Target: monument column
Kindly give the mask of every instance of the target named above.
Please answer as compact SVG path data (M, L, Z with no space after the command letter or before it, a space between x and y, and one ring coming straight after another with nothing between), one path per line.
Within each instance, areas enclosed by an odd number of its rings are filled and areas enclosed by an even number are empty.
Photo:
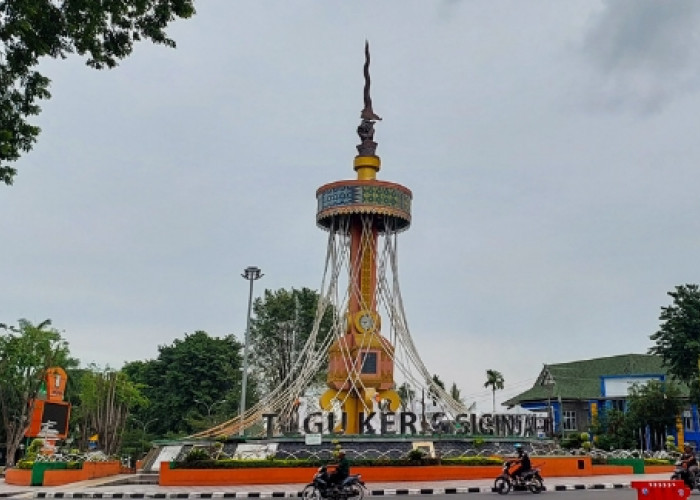
M370 94L369 47L366 43L364 73L364 108L360 114L361 122L357 129L361 142L357 147L358 153L353 162L356 179L336 182L322 186L317 192L318 206L317 223L326 230L345 232L349 237L350 254L347 310L343 312L346 322L344 330L329 348L328 390L320 398L321 407L327 411L336 411L339 407L345 414L345 429L337 419L334 431L359 435L361 414L372 411L377 400L386 400L389 411L396 411L401 402L394 388L394 347L381 333L381 319L378 308L377 256L380 234L406 229L410 224L410 207L412 195L410 190L398 184L377 180L382 161L376 154L377 144L374 140L374 125L381 118L373 112Z

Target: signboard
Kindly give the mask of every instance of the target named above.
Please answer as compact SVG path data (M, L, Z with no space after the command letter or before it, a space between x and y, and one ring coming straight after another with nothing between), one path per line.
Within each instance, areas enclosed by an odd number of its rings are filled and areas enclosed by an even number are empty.
M258 443L239 443L237 446L232 458L237 459L256 459L263 460L271 456L275 456L278 448L278 443L256 444Z
M68 433L68 426L70 414L70 404L62 401L54 401L34 400L34 410L32 413L29 427L25 434L26 437L42 437L50 439L63 439L67 437Z
M50 401L63 401L66 386L67 378L66 372L60 367L52 367L47 370L46 379L46 399Z
M456 415L450 422L464 434L520 437L536 437L540 429L550 429L550 422L548 418L542 418L535 414L482 414L467 413ZM359 434L404 435L420 435L423 426L419 421L419 415L412 412L376 412L372 411L368 413L358 412ZM333 434L338 424L347 422L347 415L343 412L324 412L317 411L308 414L303 420L300 431L306 435ZM274 437L275 422L279 417L276 413L262 413L263 423L268 438ZM444 412L434 412L425 424L432 429L438 429L447 418Z
M313 433L315 434L305 434L305 444L308 445L321 445L322 443L322 434L318 433Z

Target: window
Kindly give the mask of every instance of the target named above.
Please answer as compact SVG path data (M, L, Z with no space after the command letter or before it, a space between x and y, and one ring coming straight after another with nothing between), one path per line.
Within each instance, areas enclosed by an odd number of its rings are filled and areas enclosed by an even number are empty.
M363 356L361 372L363 374L377 374L377 352L366 352Z
M576 423L576 411L562 411L562 426L565 431L577 430Z
M685 431L693 431L693 421L692 414L691 412L687 410L683 412L683 426Z
M621 399L617 399L619 400L612 400L610 401L611 407L612 409L617 410L621 412L625 412L625 400Z

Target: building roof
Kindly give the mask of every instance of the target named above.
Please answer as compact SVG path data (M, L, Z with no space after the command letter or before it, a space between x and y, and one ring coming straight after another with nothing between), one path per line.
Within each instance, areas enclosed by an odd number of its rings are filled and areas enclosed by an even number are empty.
M545 365L532 388L502 403L505 406L512 407L519 404L537 401L545 401L549 399L582 400L596 399L601 397L601 376L647 375L667 375L667 371L663 366L663 359L659 356L644 354L627 354L614 356L562 363Z

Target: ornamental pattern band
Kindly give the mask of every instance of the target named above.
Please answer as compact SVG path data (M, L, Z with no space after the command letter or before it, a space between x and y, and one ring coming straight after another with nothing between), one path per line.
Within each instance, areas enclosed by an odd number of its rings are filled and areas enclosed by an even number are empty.
M397 187L382 185L352 184L334 185L326 189L321 188L317 194L318 208L318 216L330 209L343 207L362 206L368 208L384 208L390 210L376 210L380 213L392 212L410 221L411 207L411 194ZM359 210L363 212L367 210Z

